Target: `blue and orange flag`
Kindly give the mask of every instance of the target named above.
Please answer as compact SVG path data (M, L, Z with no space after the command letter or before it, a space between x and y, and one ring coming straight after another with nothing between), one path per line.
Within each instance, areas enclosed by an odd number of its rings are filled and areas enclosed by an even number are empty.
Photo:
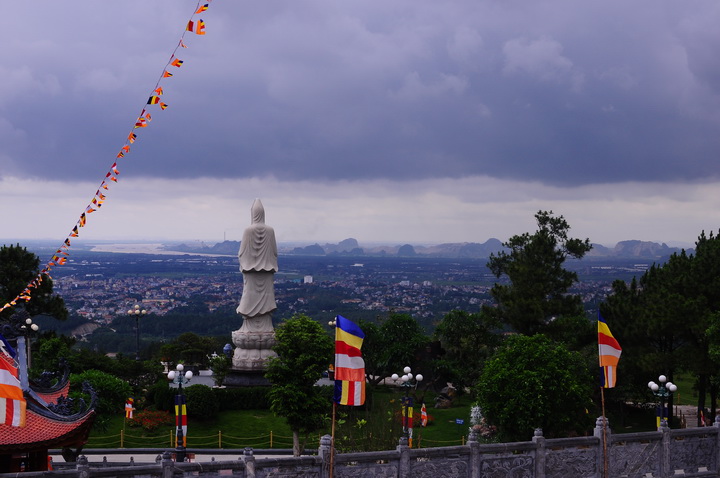
M334 402L341 405L359 406L364 404L365 398L365 364L361 352L361 348L365 335L363 331L353 322L339 315L336 318L335 351L335 389Z
M622 350L620 345L611 332L600 312L598 310L598 334L599 356L599 361L601 376L601 386L604 388L614 388L616 383L616 370Z

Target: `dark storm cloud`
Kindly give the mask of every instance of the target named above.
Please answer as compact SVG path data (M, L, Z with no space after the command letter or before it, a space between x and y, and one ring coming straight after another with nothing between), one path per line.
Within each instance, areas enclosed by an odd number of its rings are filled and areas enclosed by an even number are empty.
M720 70L718 63L720 7L715 1L679 2L473 1L266 1L258 3L216 0L204 14L208 35L188 37L189 49L179 51L186 64L163 83L169 110L158 112L121 166L124 174L174 178L275 176L282 179L415 179L480 175L567 185L607 182L687 180L718 177ZM188 2L75 2L71 5L42 1L12 5L13 27L0 32L5 50L0 72L5 80L0 87L0 174L91 179L104 172L124 140L196 4Z

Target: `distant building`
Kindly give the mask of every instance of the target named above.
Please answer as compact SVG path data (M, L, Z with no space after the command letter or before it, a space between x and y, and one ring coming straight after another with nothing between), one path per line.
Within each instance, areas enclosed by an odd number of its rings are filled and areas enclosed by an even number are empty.
M304 278L303 283L306 284L312 284L313 282L313 276L309 275L305 275Z

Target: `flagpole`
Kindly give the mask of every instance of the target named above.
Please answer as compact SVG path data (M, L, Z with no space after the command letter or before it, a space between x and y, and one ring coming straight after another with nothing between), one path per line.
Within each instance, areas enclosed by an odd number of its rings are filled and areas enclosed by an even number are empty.
M329 478L333 478L334 468L334 460L335 448L334 444L335 436L336 411L337 407L337 402L333 401L332 419L331 432L331 438L330 459L329 474Z
M605 415L605 406L604 387L600 387L601 391L602 416L603 422L603 448L604 468L604 472L603 477L608 478L608 465L607 442L607 423Z

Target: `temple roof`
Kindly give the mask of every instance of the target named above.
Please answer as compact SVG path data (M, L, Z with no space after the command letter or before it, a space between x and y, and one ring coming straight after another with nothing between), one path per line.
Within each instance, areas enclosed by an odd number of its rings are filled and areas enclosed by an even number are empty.
M44 416L28 407L26 414L26 427L14 427L6 425L0 425L0 452L19 451L27 452L38 450L46 450L50 448L75 447L83 445L87 440L96 412L91 411L81 418L70 421Z

